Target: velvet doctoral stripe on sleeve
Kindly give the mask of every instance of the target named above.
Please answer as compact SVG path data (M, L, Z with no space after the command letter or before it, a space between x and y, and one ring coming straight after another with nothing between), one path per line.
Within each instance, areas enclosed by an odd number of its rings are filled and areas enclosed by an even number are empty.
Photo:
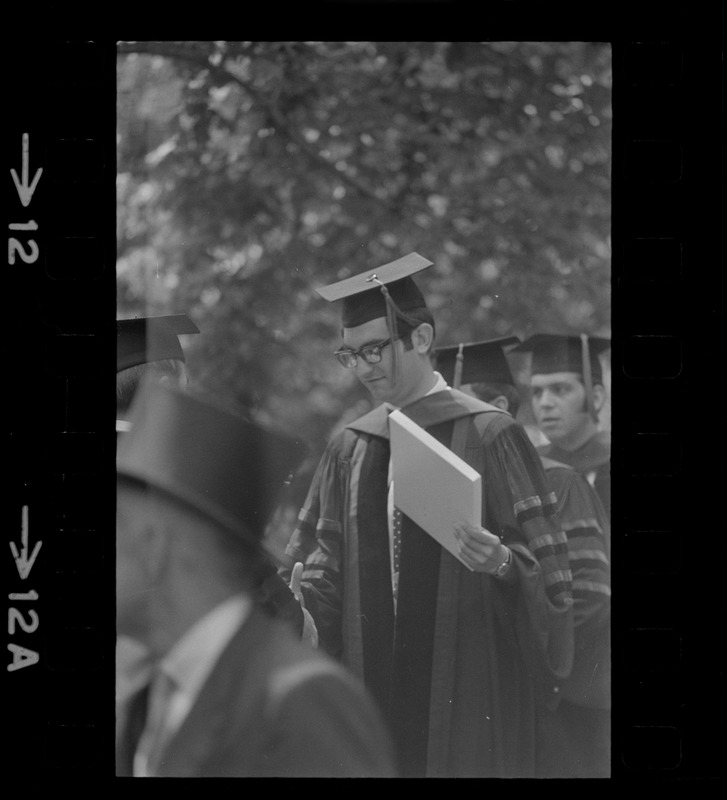
M455 390L427 396L401 410L424 428L469 415L476 430L469 429L464 459L483 475L483 525L501 537L506 544L523 540L541 565L548 597L555 606L571 605L572 599L572 581L568 560L566 538L558 526L556 515L556 498L549 488L538 454L524 430L509 414Z
M454 391L431 395L402 410L446 445L450 445L452 428L441 421L469 417L464 458L483 476L483 525L500 536L515 554L511 573L503 580L487 574L470 572L446 552L441 552L432 653L427 774L434 776L497 776L526 777L535 773L535 705L557 702L560 681L568 676L572 664L573 636L571 581L565 536L556 523L555 502L538 457L524 431L506 413ZM424 635L426 614L419 625Z
M538 454L571 467L577 472L585 476L593 475L593 486L600 500L607 517L610 519L611 497L610 485L611 481L610 469L611 449L611 437L608 431L599 431L575 451L567 451L551 443L538 448Z
M491 522L507 545L521 530L528 547L541 565L548 599L556 606L570 604L572 596L572 580L568 558L567 539L558 524L556 512L556 497L549 487L539 458L524 429L505 415L493 420L483 433L486 445L483 477L485 481L487 506L485 522Z
M403 523L397 614L393 615L386 504L389 453L387 411L383 406L348 426L331 444L322 459L288 549L291 558L305 562L302 590L327 648L338 638L341 661L365 682L383 712L394 739L401 774L415 776L484 777L528 777L535 774L535 708L570 672L573 641L571 582L565 535L556 524L554 503L539 460L527 436L506 413L453 390L427 396L401 410L450 448L455 420L467 418L465 458L484 478L483 525L502 537L515 556L511 573L502 578L469 570L405 516Z
M301 585L306 604L318 627L319 641L328 652L340 658L365 684L383 711L387 710L391 701L394 634L394 617L388 537L387 507L389 450L388 439L376 432L386 429L386 413L382 410L380 418L374 414L371 432L345 430L334 439L322 458L287 550L288 556L305 564Z
M363 430L345 429L332 440L320 462L287 549L291 561L303 561L302 589L307 607L315 619L321 643L328 652L344 660L372 689L380 702L388 698L390 675L390 653L393 640L393 608L388 539L387 507L389 451L386 408L380 407L362 419ZM345 616L345 624L341 625L341 613Z
M527 660L538 683L538 690L545 693L545 702L556 704L558 683L567 678L572 668L574 647L572 579L568 556L567 539L560 526L556 511L556 498L549 486L539 457L523 428L507 414L496 416L480 415L474 419L479 436L485 497L484 526L500 536L511 549L519 571L518 600L510 604L510 613L517 620L514 629L523 658ZM468 459L477 458L477 451L468 444ZM535 571L530 563L533 559L537 565ZM481 424L487 416L487 427Z
M572 702L589 707L610 708L610 603L611 591L609 550L610 528L608 518L596 493L584 477L568 467L543 459L547 477L558 499L558 516L568 540L569 557L573 578L575 642L574 666L570 677L563 686L563 695Z
M342 652L341 620L343 523L347 492L347 478L350 471L350 461L340 454L340 438L329 444L320 460L303 506L299 513L298 522L285 551L293 563L300 560L304 565L302 591L306 607L315 621L319 638L319 646L333 656L340 659ZM290 582L290 569L280 571L286 581Z

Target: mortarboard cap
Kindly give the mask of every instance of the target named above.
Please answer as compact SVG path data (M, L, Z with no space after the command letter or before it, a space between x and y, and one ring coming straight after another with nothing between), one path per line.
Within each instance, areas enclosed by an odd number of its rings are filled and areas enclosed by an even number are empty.
M155 361L170 359L185 360L184 353L179 340L179 335L199 333L199 328L184 314L175 315L117 320L117 373L130 367Z
M547 374L557 372L572 372L584 374L590 366L591 378L598 383L601 379L601 365L598 356L611 346L610 339L581 335L535 334L522 342L512 351L532 353L531 374Z
M467 343L439 348L435 352L437 369L446 381L456 389L462 385L483 382L501 383L516 386L504 351L504 347L521 341L517 336L509 336L473 343Z
M534 334L512 350L520 352L531 352L532 356L530 374L547 374L559 372L574 372L582 375L590 414L596 422L598 418L593 401L592 388L594 383L602 383L602 371L599 355L611 346L610 339L585 335Z
M175 387L163 386L152 380L144 380L131 409L131 429L118 441L117 472L121 479L131 479L154 488L192 507L225 529L242 538L254 549L261 545L266 524L274 508L283 485L305 456L307 449L302 442L244 419L207 397L199 397Z
M406 312L427 307L421 292L412 278L413 275L431 266L432 262L414 251L404 257L329 285L316 289L317 293L326 300L330 302L342 301L342 323L344 328L352 328L374 319L384 317L388 320L394 315L406 320Z

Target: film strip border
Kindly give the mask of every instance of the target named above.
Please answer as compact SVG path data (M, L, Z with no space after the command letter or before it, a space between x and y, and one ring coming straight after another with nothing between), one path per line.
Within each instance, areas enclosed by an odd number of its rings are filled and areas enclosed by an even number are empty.
M718 777L722 772L717 748L720 726L720 607L723 602L712 585L721 545L709 541L720 512L722 448L720 410L722 367L720 335L723 297L718 243L722 231L721 202L709 181L721 182L721 117L719 48L709 34L688 44L689 19L681 32L679 15L675 14L673 36L629 42L616 49L614 80L614 299L614 360L621 365L614 383L613 513L614 627L613 668L613 777L677 779Z
M113 774L114 667L115 381L115 46L110 42L24 37L22 32L35 28L26 18L22 26L9 25L6 34L6 69L11 83L3 135L6 189L6 388L4 497L2 507L6 543L3 562L7 619L5 680L6 764L19 777L30 779L40 774Z
M721 256L722 110L719 8L710 25L706 15L680 28L678 13L662 37L646 22L614 37L614 244L613 423L614 709L613 774L616 779L677 779L721 776L721 682L720 499L723 493L721 422L722 352L720 342L722 306ZM11 116L4 133L8 208L7 335L6 497L2 505L6 541L7 631L6 706L10 738L5 757L17 774L113 775L115 442L112 380L115 333L115 50L113 42L75 41L40 43L42 55L21 38L8 44Z

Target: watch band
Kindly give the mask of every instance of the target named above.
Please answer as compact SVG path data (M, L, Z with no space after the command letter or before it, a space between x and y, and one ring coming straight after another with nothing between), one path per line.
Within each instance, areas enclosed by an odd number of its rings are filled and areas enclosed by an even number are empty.
M504 561L497 567L493 574L497 577L501 577L505 575L509 570L511 565L512 559L512 551L505 546L506 552L506 557Z

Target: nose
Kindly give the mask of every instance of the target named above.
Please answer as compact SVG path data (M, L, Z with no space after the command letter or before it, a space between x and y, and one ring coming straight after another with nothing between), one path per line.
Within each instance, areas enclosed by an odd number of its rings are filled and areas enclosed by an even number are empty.
M368 363L360 356L358 356L357 361L355 368L357 375L364 377L370 374L373 369L373 365Z
M553 394L547 389L543 389L540 395L536 400L536 404L541 408L549 408L553 406Z

